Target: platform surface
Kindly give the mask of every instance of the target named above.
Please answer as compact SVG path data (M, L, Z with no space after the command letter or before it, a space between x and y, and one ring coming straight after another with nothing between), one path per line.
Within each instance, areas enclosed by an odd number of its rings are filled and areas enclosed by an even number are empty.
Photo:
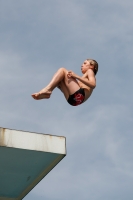
M0 200L20 200L24 198L55 166L66 156L66 138L62 137L45 134L41 134L22 131L0 128Z

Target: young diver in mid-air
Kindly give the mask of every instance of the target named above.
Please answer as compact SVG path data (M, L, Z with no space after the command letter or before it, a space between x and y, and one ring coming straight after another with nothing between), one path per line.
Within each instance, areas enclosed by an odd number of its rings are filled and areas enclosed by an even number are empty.
M81 77L76 74L72 71L69 71L64 68L61 68L56 72L51 81L46 87L39 92L37 93L32 94L32 97L36 100L46 99L50 98L51 95L53 90L57 87L62 91L67 101L70 105L75 106L79 105L86 101L91 95L93 91L93 90L96 86L96 80L95 75L97 74L98 70L98 64L95 60L91 59L88 59L84 61L81 67L81 69L83 76Z

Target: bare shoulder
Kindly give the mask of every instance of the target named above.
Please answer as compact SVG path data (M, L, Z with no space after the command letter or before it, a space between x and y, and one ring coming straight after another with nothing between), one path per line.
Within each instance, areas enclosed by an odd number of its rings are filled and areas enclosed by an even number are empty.
M92 69L88 69L87 71L87 75L90 77L95 77L95 75Z

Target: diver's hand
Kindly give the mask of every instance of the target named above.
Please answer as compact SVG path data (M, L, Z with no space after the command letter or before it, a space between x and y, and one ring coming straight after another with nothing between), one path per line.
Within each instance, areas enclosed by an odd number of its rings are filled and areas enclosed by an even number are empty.
M67 77L68 76L70 79L71 77L76 78L78 76L72 71L68 71Z

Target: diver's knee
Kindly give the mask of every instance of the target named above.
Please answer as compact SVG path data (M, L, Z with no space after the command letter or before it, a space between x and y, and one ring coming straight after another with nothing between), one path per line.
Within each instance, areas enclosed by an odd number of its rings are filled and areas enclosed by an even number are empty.
M58 71L67 72L67 70L63 67L62 67L58 69L60 70Z

